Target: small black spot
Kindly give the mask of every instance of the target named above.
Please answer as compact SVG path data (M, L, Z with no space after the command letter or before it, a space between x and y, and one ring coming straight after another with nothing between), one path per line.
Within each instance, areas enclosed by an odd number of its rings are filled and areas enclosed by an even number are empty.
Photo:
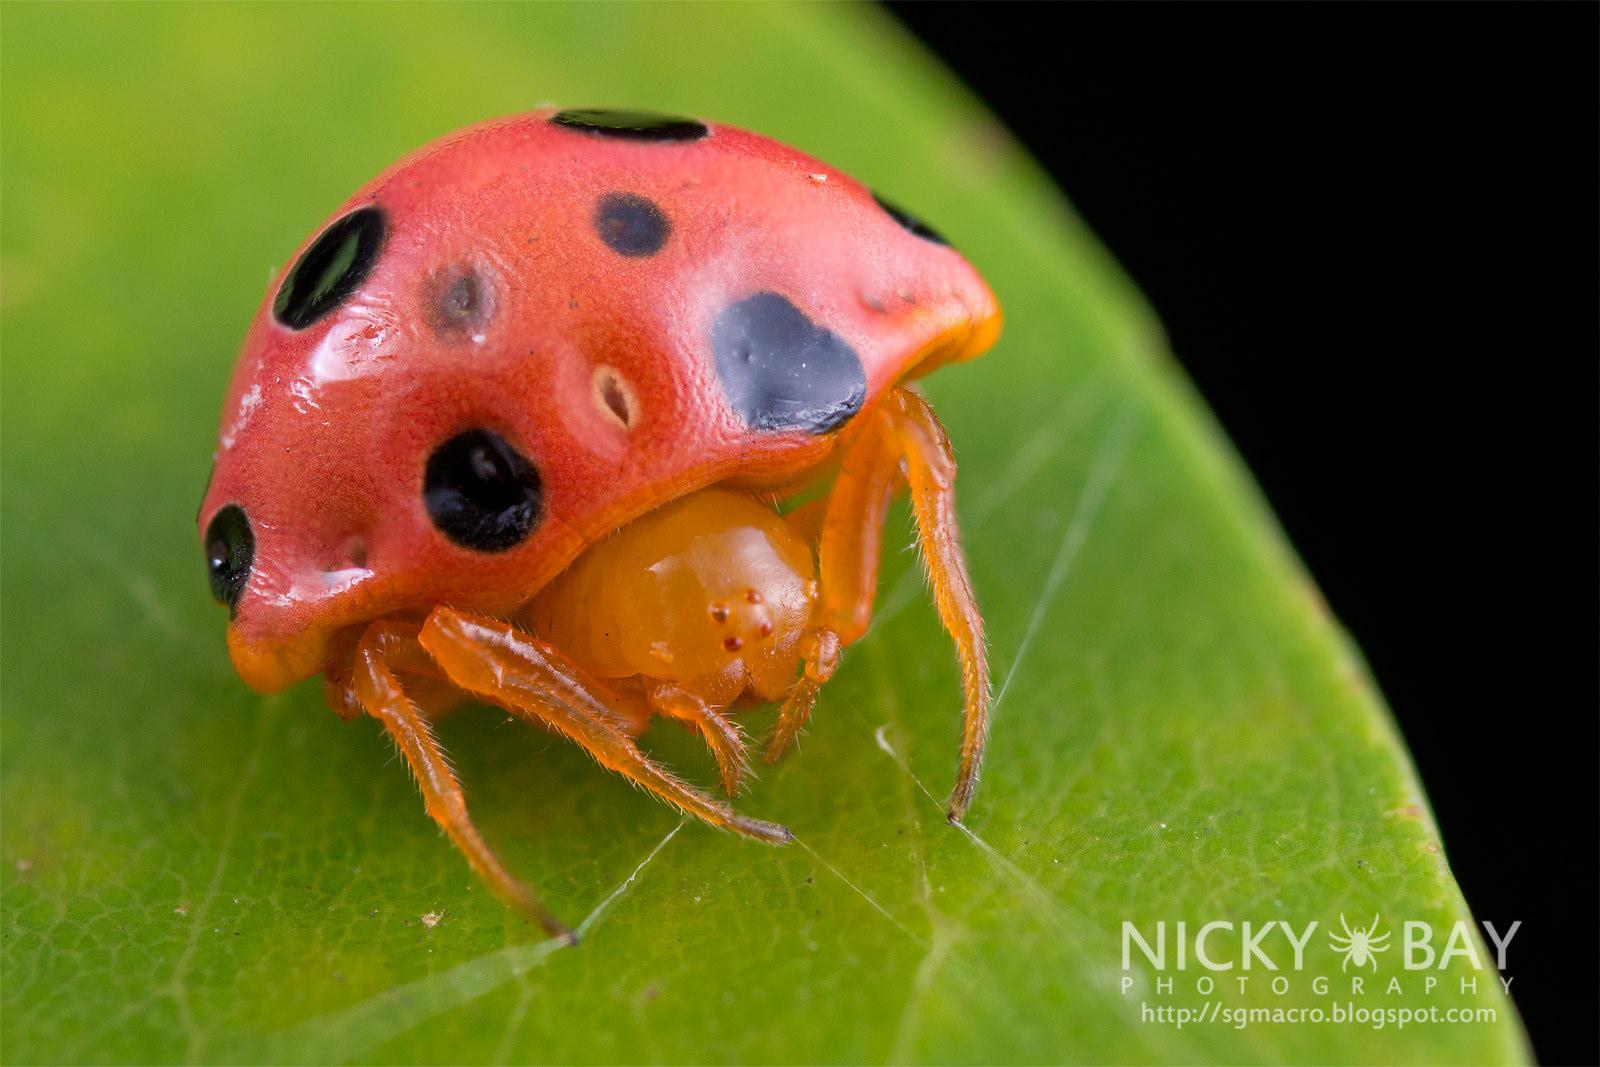
M880 207L905 229L915 235L940 245L948 246L949 242L944 236L921 220L874 192L873 197Z
M554 124L598 135L645 141L696 141L708 135L709 129L700 121L641 110L587 108L562 110L549 119Z
M457 545L483 552L501 552L524 540L538 524L541 512L541 481L532 463L499 435L477 428L458 434L440 445L430 457L425 468L423 499L433 525Z
M336 221L303 253L283 282L274 302L274 316L281 323L295 330L304 329L334 309L362 283L375 263L384 242L386 227L385 214L378 207L366 207L353 212Z
M718 376L730 404L750 428L775 432L799 430L820 434L834 429L859 411L865 398L866 381L860 358L843 339L813 323L784 296L764 291L730 306L715 320L711 338Z
M255 542L249 521L243 509L236 504L229 504L218 511L207 528L205 543L211 593L217 601L228 606L231 614L236 614L238 601L250 577L255 551Z
M655 203L644 197L629 193L608 193L599 200L594 213L593 224L600 238L613 250L623 256L636 258L654 255L665 245L673 229L667 217Z
M493 295L485 278L470 265L454 265L431 275L424 285L422 301L427 319L437 334L448 340L458 340L482 333L493 313Z

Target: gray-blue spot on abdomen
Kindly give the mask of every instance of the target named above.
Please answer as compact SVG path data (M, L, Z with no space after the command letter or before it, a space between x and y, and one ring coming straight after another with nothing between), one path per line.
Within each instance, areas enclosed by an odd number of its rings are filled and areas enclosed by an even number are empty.
M802 431L821 434L835 428L862 409L866 388L865 374L858 355L842 338L812 322L786 298L774 292L761 292L727 307L713 324L712 341L718 377L730 405L750 428L767 432Z

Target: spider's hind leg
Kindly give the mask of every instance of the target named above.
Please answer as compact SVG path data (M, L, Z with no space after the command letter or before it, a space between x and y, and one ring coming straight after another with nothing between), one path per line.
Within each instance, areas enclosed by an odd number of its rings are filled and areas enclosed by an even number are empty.
M889 396L885 411L902 454L921 552L941 621L955 646L964 692L963 731L957 775L947 810L950 821L960 823L975 793L988 733L991 694L983 623L960 544L955 505L956 460L945 431L929 405L917 394L902 387Z
M983 624L960 543L955 510L955 457L943 428L925 400L907 388L895 388L882 400L846 448L822 521L818 550L822 626L846 647L864 634L870 622L878 574L882 536L890 497L899 484L907 484L921 553L941 620L955 646L964 692L963 729L956 783L947 805L950 820L960 822L974 795L987 737L991 697ZM775 736L768 755L778 748L793 738Z

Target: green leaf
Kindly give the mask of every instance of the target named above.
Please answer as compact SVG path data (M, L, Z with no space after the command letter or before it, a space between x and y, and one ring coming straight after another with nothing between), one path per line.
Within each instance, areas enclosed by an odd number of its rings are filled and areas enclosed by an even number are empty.
M883 15L864 6L7 5L3 49L4 640L3 1039L6 1062L342 1061L1505 1062L1528 1058L1519 1024L1494 972L1455 957L1442 971L1403 971L1400 923L1469 920L1408 760L1367 674L1167 355L1155 319L1016 143ZM992 279L1010 318L994 354L927 382L962 459L962 514L1001 688L986 778L966 829L947 826L938 801L951 784L958 733L958 677L898 525L888 548L881 617L827 690L802 748L739 803L798 832L796 845L774 850L687 825L565 744L477 709L442 725L486 835L586 939L559 952L492 899L433 827L376 726L336 721L311 683L263 701L231 675L193 524L231 358L272 269L349 190L404 152L457 126L549 100L702 114L768 132L849 170L942 229ZM1273 939L1291 989L1279 996L1261 968L1218 975L1223 1006L1485 1009L1493 1022L1394 1024L1145 1022L1140 1003L1201 1006L1196 965L1159 974L1135 949L1123 991L1122 923L1319 922L1300 973ZM1326 932L1377 914L1394 938L1354 995ZM656 728L646 742L687 773L711 781L710 761L679 731ZM1211 945L1238 960L1238 929Z

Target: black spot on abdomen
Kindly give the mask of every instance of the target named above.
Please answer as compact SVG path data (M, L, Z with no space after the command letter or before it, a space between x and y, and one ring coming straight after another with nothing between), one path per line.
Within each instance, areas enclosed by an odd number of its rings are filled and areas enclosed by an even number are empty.
M501 435L485 429L474 429L457 434L434 449L424 469L423 501L433 525L454 544L484 553L502 552L524 541L538 525L542 512L542 483L536 467Z
M693 141L708 136L709 129L700 121L641 110L586 108L582 109L566 109L558 112L548 120L557 125L593 134L625 139L649 141Z
M226 605L236 616L238 602L249 579L255 555L255 542L252 529L246 514L239 505L230 503L218 511L208 527L205 540L210 586L214 599Z
M865 374L858 355L842 338L812 322L784 296L764 291L724 309L712 327L712 343L718 377L730 405L750 428L767 432L802 431L821 434L837 427L862 409L866 389Z
M660 251L667 241L672 229L669 219L654 202L642 196L629 193L611 193L602 197L597 204L593 218L594 229L606 245L619 254L631 258L648 257Z
M361 285L376 262L385 238L386 224L383 212L378 207L366 207L344 216L332 224L301 256L284 280L274 301L273 314L280 323L296 330L304 329L336 308Z

